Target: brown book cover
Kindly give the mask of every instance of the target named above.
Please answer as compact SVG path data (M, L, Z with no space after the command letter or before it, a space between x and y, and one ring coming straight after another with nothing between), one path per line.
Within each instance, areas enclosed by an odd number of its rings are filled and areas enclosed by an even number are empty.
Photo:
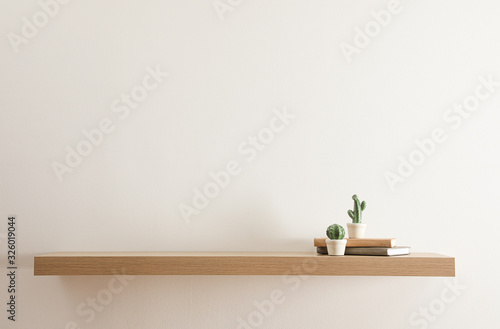
M363 238L365 239L347 239L347 243L346 247L382 247L391 248L396 246L396 238L381 238L369 239ZM326 238L314 238L314 247L326 247Z

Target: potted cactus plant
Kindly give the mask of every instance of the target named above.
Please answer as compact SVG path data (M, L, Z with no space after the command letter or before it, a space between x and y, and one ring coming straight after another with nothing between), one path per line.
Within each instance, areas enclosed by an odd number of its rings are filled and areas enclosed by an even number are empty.
M348 210L348 216L352 219L352 223L347 223L348 232L349 238L353 239L360 238L364 238L366 228L366 224L362 224L362 213L366 207L366 202L364 201L360 202L357 195L353 195L352 199L354 200L354 210Z
M347 241L344 238L345 234L345 230L342 226L337 224L333 224L327 228L326 233L329 239L326 240L328 255L333 256L342 256L345 254L345 250Z

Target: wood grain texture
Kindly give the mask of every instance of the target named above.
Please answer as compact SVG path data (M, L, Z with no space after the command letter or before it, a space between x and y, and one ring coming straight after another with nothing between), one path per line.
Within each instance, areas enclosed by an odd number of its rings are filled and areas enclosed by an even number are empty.
M455 276L455 258L437 254L425 253L391 257L365 256L337 256L319 255L315 253L292 252L286 253L248 253L240 252L236 253L220 252L215 253L183 252L86 252L84 253L55 253L36 256L34 260L34 274L38 276L45 275L115 275L119 274L134 275L312 275L335 276L422 276L451 277Z

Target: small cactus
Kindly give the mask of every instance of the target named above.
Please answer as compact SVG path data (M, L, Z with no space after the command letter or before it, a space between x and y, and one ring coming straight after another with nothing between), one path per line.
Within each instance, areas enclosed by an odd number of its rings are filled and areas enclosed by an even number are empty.
M359 199L358 199L357 195L353 195L352 199L354 200L354 210L348 210L348 214L350 218L351 218L353 223L362 223L362 211L364 211L366 207L366 202L364 201L360 203Z
M345 231L343 227L342 226L337 224L333 224L328 227L326 231L327 236L332 240L341 240L343 239L345 235Z

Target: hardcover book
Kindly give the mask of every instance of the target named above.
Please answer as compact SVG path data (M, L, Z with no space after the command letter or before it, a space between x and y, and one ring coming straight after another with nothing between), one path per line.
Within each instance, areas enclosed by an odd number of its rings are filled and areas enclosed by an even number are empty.
M396 246L396 238L370 239L362 238L364 239L347 239L347 247L385 247L390 248ZM326 238L314 238L314 247L326 247Z
M405 255L410 254L410 247L394 247L390 248L382 247L346 247L345 255L361 255L384 256L390 256ZM317 247L317 254L328 254L326 247Z

